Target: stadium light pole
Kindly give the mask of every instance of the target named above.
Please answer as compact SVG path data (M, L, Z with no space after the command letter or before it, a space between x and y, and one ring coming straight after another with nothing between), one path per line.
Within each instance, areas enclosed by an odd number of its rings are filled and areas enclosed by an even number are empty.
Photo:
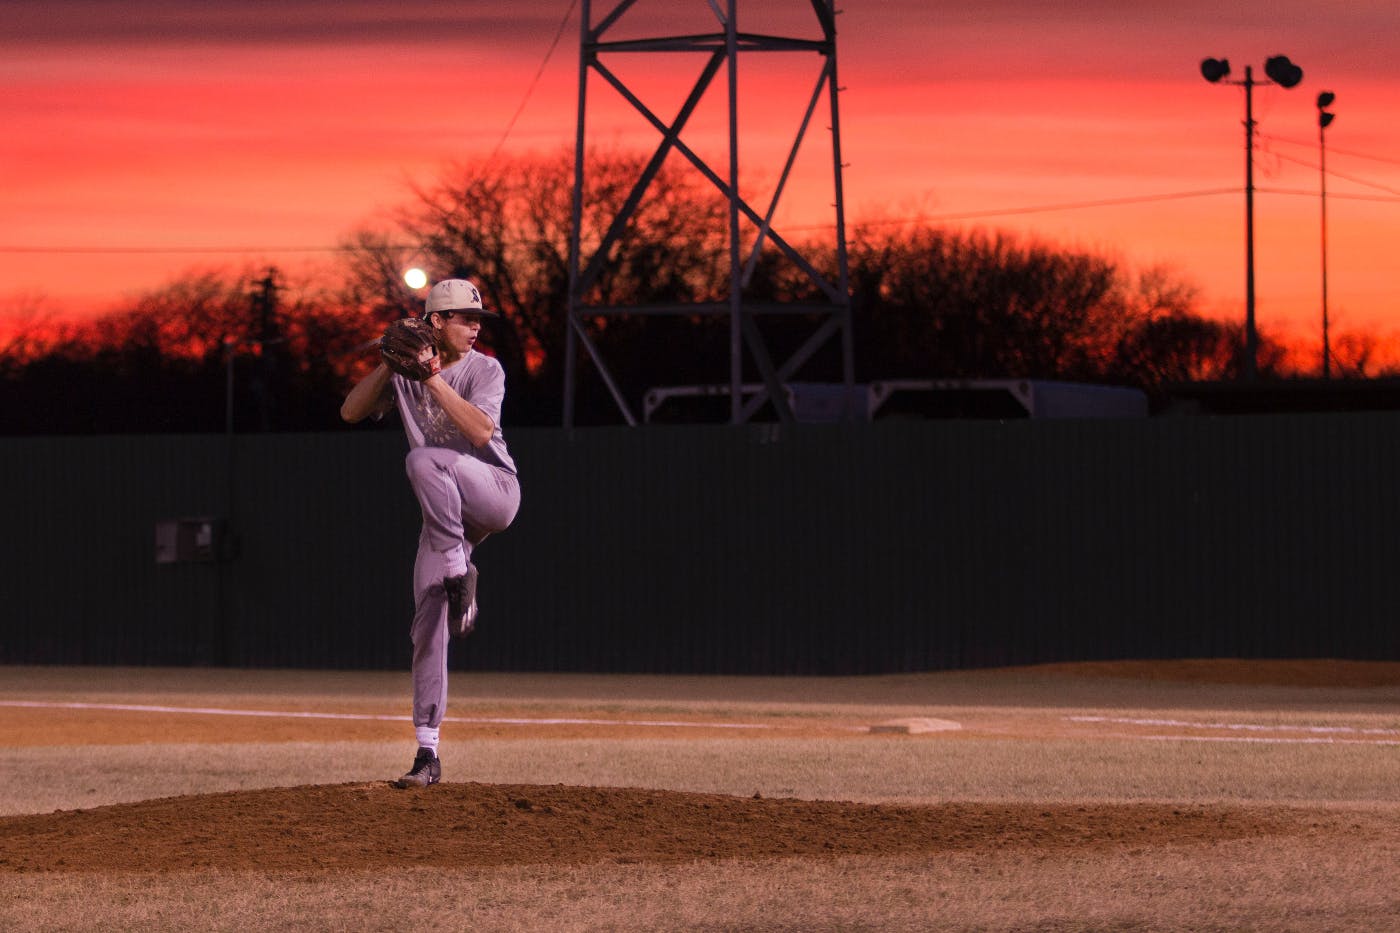
M1329 91L1322 91L1317 97L1319 144L1320 156L1321 254L1322 350L1322 373L1324 380L1330 379L1330 348L1328 302L1327 251L1326 159L1325 130L1335 120L1335 115L1325 109L1335 102L1335 94Z
M1257 378L1257 353L1258 343L1255 316L1254 231L1253 144L1255 122L1253 117L1252 94L1254 86L1275 84L1286 89L1296 86L1303 78L1303 70L1284 55L1275 55L1266 60L1265 70L1268 80L1255 81L1252 66L1246 66L1243 81L1223 81L1231 74L1228 59L1206 58L1200 65L1201 74L1208 82L1233 84L1244 88L1246 105L1244 122L1246 155L1245 166L1246 223L1246 310L1244 377L1248 382Z

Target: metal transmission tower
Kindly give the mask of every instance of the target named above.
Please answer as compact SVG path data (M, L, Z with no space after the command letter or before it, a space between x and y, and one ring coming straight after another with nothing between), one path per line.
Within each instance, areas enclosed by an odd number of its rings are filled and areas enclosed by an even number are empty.
M616 315L727 315L729 320L729 374L730 423L744 423L770 402L784 424L794 419L784 386L828 342L838 337L847 405L852 396L853 353L840 146L834 0L791 0L814 16L819 38L795 38L739 32L736 0L704 0L720 27L712 33L609 39L626 13L629 25L635 25L637 0L622 0L596 22L590 0L582 0L578 111L569 265L569 288L563 424L573 426L579 347L587 353L626 422L636 426L637 419L591 333L590 322ZM729 276L727 302L617 306L590 299L620 237L667 157L675 153L718 188L728 205ZM821 61L813 90L770 200L764 211L749 203L741 191L738 129L740 53L817 53ZM587 88L590 72L597 74L658 132L660 140L619 210L600 232L596 250L583 255L581 227L588 180L585 168ZM829 105L835 240L836 281L831 281L771 224L814 114L824 101ZM674 118L665 121L605 63L622 54L694 52L706 62ZM712 167L682 139L683 131L717 75L727 66L728 163L720 170ZM810 282L816 301L760 303L745 297L745 291L766 243L780 252ZM758 319L774 315L798 315L815 322L815 327L780 364L770 354ZM762 386L744 398L745 347ZM674 13L674 1L662 12Z

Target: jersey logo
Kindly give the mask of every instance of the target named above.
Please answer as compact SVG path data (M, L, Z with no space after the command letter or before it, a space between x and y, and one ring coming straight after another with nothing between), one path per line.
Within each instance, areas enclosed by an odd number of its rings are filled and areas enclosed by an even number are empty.
M415 398L418 416L417 420L424 437L425 443L430 446L447 447L451 441L463 437L460 431L444 410L436 402L431 396L424 393Z

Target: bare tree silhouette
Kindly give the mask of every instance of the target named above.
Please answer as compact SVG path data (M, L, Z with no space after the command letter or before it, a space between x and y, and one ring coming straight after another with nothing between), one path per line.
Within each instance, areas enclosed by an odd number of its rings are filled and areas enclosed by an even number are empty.
M471 276L506 320L485 330L483 342L512 372L509 418L513 424L557 424L562 382L572 178L571 153L460 165L375 226L351 232L332 284L276 278L273 343L252 302L269 288L264 269L194 272L97 321L55 329L50 323L12 334L0 384L15 403L4 406L0 429L9 433L221 429L228 346L236 348L240 374L255 372L243 358L275 353L276 373L277 429L338 428L335 412L345 384L375 362L371 344L389 320L417 311L421 301L401 281L406 265L422 265L432 277ZM1231 379L1243 365L1240 329L1199 315L1196 289L1173 271L1158 267L1133 274L1108 257L994 232L954 231L919 225L873 223L853 228L849 252L854 307L858 378L1045 378L1136 385L1155 391L1177 382ZM615 305L714 301L728 291L723 199L693 173L664 167L612 251L589 301ZM596 338L633 397L656 385L713 380L726 357L727 329L715 317L678 316L599 319ZM599 243L639 170L639 154L591 153L592 185L580 232L586 246ZM757 300L803 300L813 286L771 250L763 253L747 288ZM1363 335L1336 340L1341 371L1361 375L1376 365L1376 340ZM1261 335L1260 374L1288 375L1284 346ZM830 252L805 243L803 252L819 266L834 266Z

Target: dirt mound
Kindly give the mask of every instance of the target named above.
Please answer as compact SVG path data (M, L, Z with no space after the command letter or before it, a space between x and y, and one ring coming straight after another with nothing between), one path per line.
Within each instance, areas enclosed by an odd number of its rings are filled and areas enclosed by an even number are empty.
M557 786L441 784L425 790L399 791L384 783L270 789L159 799L139 803L0 819L0 872L176 872L207 869L327 872L378 867L667 862L703 859L849 855L896 855L999 848L1075 849L1162 844L1200 844L1298 831L1282 811L1251 808L1136 804L1067 806L957 803L919 807L737 797L652 790Z

